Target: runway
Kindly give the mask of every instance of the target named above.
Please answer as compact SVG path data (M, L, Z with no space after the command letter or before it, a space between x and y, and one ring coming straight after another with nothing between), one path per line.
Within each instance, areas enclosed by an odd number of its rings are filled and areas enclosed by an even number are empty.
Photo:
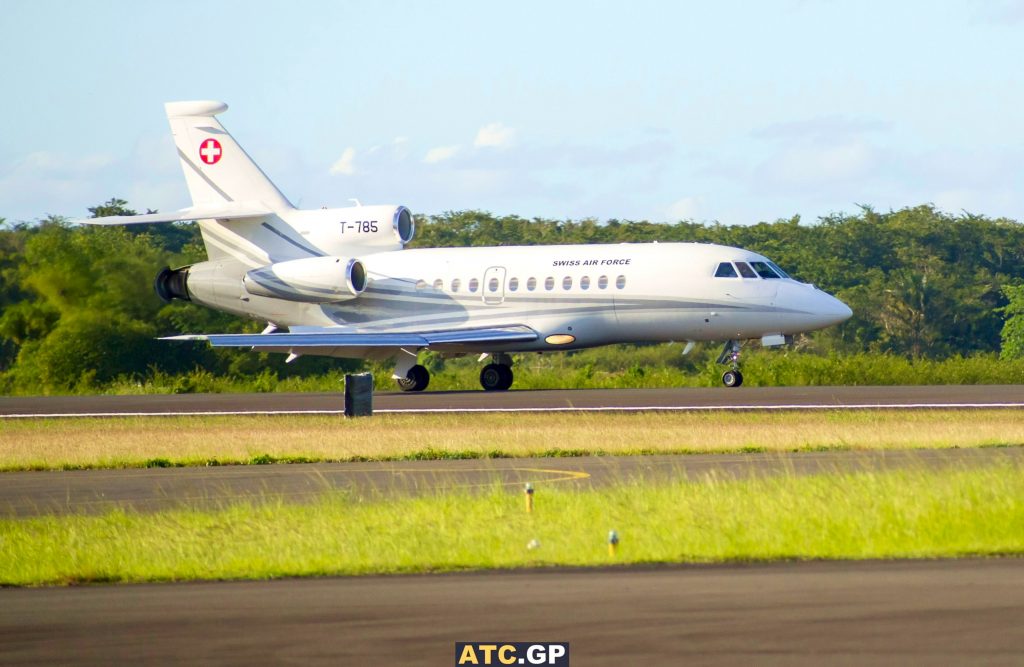
M888 663L909 664L1018 664L1024 652L1024 561L1013 559L939 561L781 563L762 565L689 566L640 569L558 570L473 574L341 578L254 582L109 586L0 590L0 664L211 664L452 665L455 641L569 641L571 665L613 665L746 664L799 665Z
M741 478L756 475L797 474L906 468L977 467L1008 462L1024 466L1024 447L992 448L816 452L771 454L596 457L338 463L70 471L33 471L0 473L0 517L23 517L46 514L97 513L117 507L139 511L153 511L177 507L214 508L231 502L280 500L305 503L327 492L348 492L360 497L378 498L406 494L431 493L451 489L488 489L498 484L517 491L529 482L535 486L537 503L542 503L545 490L556 485L575 487L601 486L625 480L699 479L711 473L719 478Z
M0 590L0 664L210 663L215 664L454 664L455 641L569 641L573 664L862 664L867 662L1016 664L1024 653L1024 559L935 561L826 562L502 572L459 574ZM553 486L600 486L622 478L657 479L698 478L709 473L730 477L916 467L974 466L1024 462L1024 447L953 450L437 461L10 473L0 475L0 516L27 517L41 514L102 511L116 506L149 512L176 506L214 507L227 502L281 498L299 503L331 490L375 497L502 484L512 492L531 481L539 504ZM1024 387L905 387L547 391L377 394L377 411L835 409L1024 407ZM341 394L263 394L109 397L1 398L2 415L59 415L340 413Z
M622 411L876 409L979 408L1024 408L1024 385L956 385L950 386L821 387L715 388L552 390L493 392L476 391L405 393L378 392L374 397L374 411L379 413L479 412ZM342 414L343 396L340 386L338 393L197 394L120 396L0 397L0 418L196 414Z

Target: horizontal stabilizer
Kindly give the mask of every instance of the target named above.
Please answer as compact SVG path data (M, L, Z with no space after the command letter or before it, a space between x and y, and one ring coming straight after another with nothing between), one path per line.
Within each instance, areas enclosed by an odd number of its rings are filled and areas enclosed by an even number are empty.
M182 335L163 338L161 340L174 340L209 341L213 347L293 348L320 347L426 347L450 344L464 344L487 343L497 344L534 341L539 335L525 325L493 328L461 329L421 332L340 332L325 328L321 331L296 333Z
M193 207L167 213L158 213L129 216L112 216L95 218L79 219L72 221L81 224L104 225L123 225L161 223L210 219L229 220L263 217L274 213L269 208L258 203L253 204L237 203L226 203L222 205L209 205Z

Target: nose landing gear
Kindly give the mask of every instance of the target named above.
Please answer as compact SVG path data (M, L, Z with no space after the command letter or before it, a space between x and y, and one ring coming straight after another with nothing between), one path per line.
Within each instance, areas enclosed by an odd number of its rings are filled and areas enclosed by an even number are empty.
M730 370L723 373L722 378L723 384L727 387L738 387L742 385L743 381L743 377L741 371L737 370Z
M741 349L740 343L734 340L728 340L725 345L722 352L717 359L717 364L730 365L731 369L723 373L722 378L723 384L727 387L738 387L742 385L743 381L743 376L739 367L739 360Z

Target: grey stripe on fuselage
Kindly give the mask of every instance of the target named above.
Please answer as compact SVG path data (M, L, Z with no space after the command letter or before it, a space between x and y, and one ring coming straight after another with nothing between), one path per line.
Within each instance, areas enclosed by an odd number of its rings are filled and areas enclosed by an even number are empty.
M261 226L279 237L290 244L311 255L311 256L322 257L326 255L322 252L310 248L292 239L282 232L275 228L267 222L262 222Z
M370 285L361 296L372 298L379 294L381 300L403 301L410 303L427 303L431 301L454 301L490 309L511 303L558 304L569 302L578 303L586 303L600 299L611 307L611 300L615 299L615 308L636 307L626 301L637 301L651 308L714 309L727 310L745 310L751 307L745 304L730 304L717 302L685 301L664 298L648 299L641 297L623 297L608 293L591 296L569 297L563 296L534 296L520 293L512 295L506 293L501 304L485 304L479 295L455 296L442 293L433 293L426 291L414 293L404 290L382 288ZM768 306L770 312L797 312ZM390 300L386 297L398 297Z
M277 276L261 269L247 273L248 279L269 290L282 295L294 294L296 288L313 293L321 294L341 300L336 290L320 287L314 283L295 281L287 284Z
M510 321L525 322L538 316L535 304L563 303L562 307L547 307L542 312L542 316L586 315L613 314L617 312L664 312L669 309L686 312L702 312L716 310L750 313L797 313L801 312L771 306L707 303L658 299L631 299L632 303L613 304L608 299L597 303L575 299L569 304L565 298L524 298L505 302L504 309L484 304L480 301L448 300L443 304L425 304L432 308L415 310L415 299L368 297L365 292L359 299L359 308L325 307L324 312L334 320L355 326L364 325L369 329L382 329L407 326L442 325L463 323L470 320L479 321L489 318ZM513 309L522 302L529 304L526 309ZM391 316L396 310L401 310L401 316Z
M268 261L273 262L273 257L257 246L253 245L257 252L245 249L234 240L240 238L235 233L227 230L216 221L212 223L201 222L200 226L210 259L216 259L214 254L210 252L211 246L237 263L243 273L250 269L265 266ZM225 233L230 233L231 237L225 236Z
M761 304L731 303L655 298L617 296L613 294L575 297L557 296L532 296L525 294L505 295L501 304L485 304L479 296L456 296L440 293L431 293L426 291L414 293L407 291L382 288L370 285L361 295L361 299L366 300L375 299L385 301L428 304L432 301L463 304L467 307L482 309L493 309L501 305L524 303L539 305L574 303L592 303L599 299L610 308L614 298L614 307L618 310L644 308L659 309L748 311L803 314L803 311Z

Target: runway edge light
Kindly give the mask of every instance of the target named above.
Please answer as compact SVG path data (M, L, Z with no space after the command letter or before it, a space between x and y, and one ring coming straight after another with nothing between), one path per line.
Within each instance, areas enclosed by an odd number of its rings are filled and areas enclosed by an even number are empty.
M608 538L608 542L609 556L615 557L617 553L617 549L619 542L619 536L616 530L612 529L609 533Z

